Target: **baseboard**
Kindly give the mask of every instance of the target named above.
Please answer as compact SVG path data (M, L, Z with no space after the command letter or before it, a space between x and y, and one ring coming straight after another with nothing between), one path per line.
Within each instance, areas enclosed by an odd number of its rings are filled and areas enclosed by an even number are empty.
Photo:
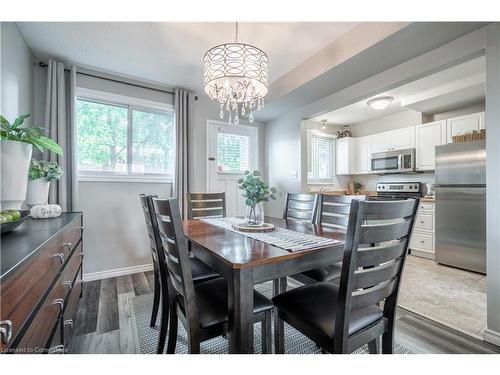
M500 333L486 328L484 334L484 340L490 343L495 345L500 346Z
M153 270L153 266L151 262L151 264L147 264L135 266L109 270L90 273L83 274L83 281L91 281L98 280L126 275L138 273L145 272Z

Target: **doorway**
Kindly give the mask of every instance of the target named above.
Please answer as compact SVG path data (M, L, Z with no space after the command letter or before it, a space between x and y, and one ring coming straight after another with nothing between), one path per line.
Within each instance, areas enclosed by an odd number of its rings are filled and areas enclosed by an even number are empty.
M245 203L238 186L238 179L243 175L246 170L252 171L258 168L258 128L250 126L229 124L217 121L207 120L207 191L212 192L226 192L226 206L227 216L243 216L245 211Z

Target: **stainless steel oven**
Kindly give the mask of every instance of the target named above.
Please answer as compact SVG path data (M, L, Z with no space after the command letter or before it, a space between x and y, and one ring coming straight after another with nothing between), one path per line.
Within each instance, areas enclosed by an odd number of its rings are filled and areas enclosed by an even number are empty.
M399 150L394 151L375 153L371 155L371 173L408 173L415 172L415 148Z

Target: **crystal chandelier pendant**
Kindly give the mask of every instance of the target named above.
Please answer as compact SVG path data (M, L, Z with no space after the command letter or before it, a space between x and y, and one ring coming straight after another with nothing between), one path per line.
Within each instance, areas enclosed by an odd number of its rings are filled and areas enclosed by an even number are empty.
M228 43L215 46L206 52L203 59L204 81L204 92L213 100L217 100L221 106L219 115L221 119L228 113L229 123L239 124L240 118L248 114L248 122L254 122L253 112L264 108L264 98L268 93L268 72L269 60L267 55L257 47L247 44L239 43L237 39L238 31L238 26L236 22L236 35L234 43Z

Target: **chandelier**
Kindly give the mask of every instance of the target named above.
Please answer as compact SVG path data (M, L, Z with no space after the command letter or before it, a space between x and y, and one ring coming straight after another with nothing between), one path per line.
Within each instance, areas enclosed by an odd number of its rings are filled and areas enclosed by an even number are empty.
M262 109L264 105L264 98L268 92L268 70L269 60L267 55L260 49L251 45L238 42L238 23L235 23L235 42L214 46L205 53L203 61L204 79L204 92L213 100L217 100L220 105L220 118L222 119L227 115L229 123L238 124L241 117L248 115L249 123L254 121L253 112Z

